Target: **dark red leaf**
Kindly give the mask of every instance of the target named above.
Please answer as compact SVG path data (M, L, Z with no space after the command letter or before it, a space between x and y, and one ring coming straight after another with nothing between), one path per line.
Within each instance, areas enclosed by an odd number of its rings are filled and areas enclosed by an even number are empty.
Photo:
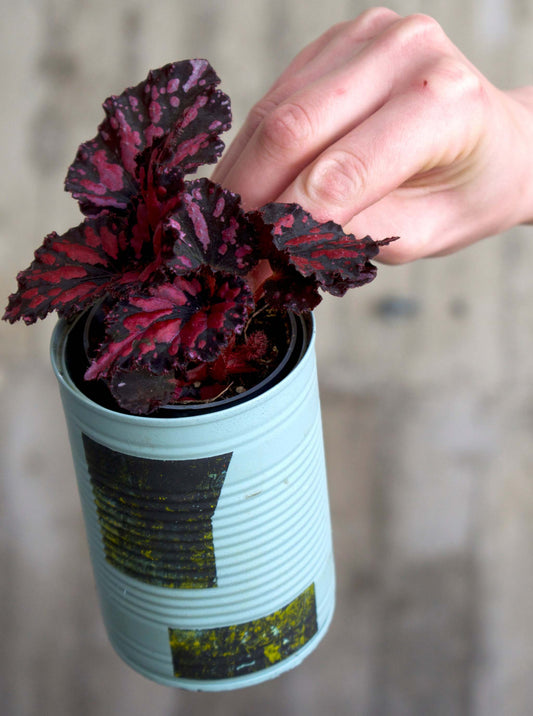
M251 332L244 342L231 341L221 352L215 361L197 364L193 362L176 375L174 392L172 403L194 403L207 401L239 394L239 390L235 391L234 380L241 390L245 390L243 378L250 374L259 374L261 364L273 360L271 344L267 336L262 330Z
M247 274L258 261L258 247L253 226L241 209L239 196L228 191L207 179L200 179L192 182L186 182L179 207L167 220L165 226L166 241L173 245L174 257L167 263L177 273L182 274L206 265L215 270L225 271L241 275Z
M142 201L146 208L146 219L148 227L153 231L157 228L158 224L174 210L181 203L184 184L183 176L178 168L162 165L157 162L157 157L152 155L144 157L139 165L139 176L141 184Z
M224 147L218 135L229 128L231 122L230 99L216 88L219 78L206 60L184 60L150 72L146 80L116 96L109 97L103 105L106 117L99 127L97 137L81 145L67 175L65 186L80 203L81 210L87 214L99 213L104 209L125 210L139 190L137 159L148 147L158 152L158 162L177 168L184 173L195 171L200 165L214 162Z
M159 286L151 286L146 290L133 293L117 304L107 317L107 338L99 351L100 355L92 364L85 375L87 379L110 376L118 369L126 365L145 366L154 373L162 373L191 360L200 361L213 361L228 342L232 336L241 332L253 307L253 301L249 290L244 281L238 277L206 270L187 276L176 276L172 283Z
M132 175L126 171L119 161L113 149L104 142L100 135L83 144L79 148L74 161L69 170L65 183L65 189L72 193L73 197L79 201L82 212L88 215L95 215L106 209L123 210L127 209L133 198L138 192L137 183Z
M345 234L341 226L332 221L321 223L314 220L312 216L297 204L271 203L261 208L260 213L263 220L270 228L274 246L277 250L269 257L274 266L280 267L287 262L292 266L304 277L315 280L322 289L336 296L342 296L348 289L365 284L374 278L376 271L370 260L378 254L380 245L389 242L393 239L387 239L383 242L376 242L368 236L358 239L352 235Z
M176 379L172 373L166 373L159 375L155 375L145 368L136 368L128 370L122 369L116 371L109 383L110 391L117 402L122 408L130 413L138 415L147 415L162 406L171 402L176 389Z
M285 308L300 313L313 310L322 300L317 288L317 282L312 278L302 276L295 268L289 265L284 265L273 273L271 277L264 283L263 289L266 302L276 308Z
M229 350L224 351L222 355L224 362L224 372L228 375L248 373L257 370L257 363L262 360L266 356L270 346L269 338L263 330L258 330L251 333L247 338L245 342L235 345Z
M136 279L137 272L130 260L130 251L127 243L125 220L103 216L96 219L90 219L60 236L54 232L47 236L42 245L36 252L33 263L18 275L18 291L10 296L4 319L13 322L22 318L29 325L54 310L61 316L68 317L81 311L118 286Z
M227 383L214 381L208 373L205 377L199 376L197 380L192 380L190 373L186 373L176 380L172 402L182 404L207 403L224 397L228 388Z

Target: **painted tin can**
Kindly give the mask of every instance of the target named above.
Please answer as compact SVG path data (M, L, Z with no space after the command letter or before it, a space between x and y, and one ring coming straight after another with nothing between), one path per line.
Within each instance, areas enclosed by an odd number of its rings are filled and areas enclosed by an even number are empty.
M105 409L85 396L70 378L65 355L69 326L60 320L52 338L52 363L60 386L102 614L111 643L119 655L138 672L159 683L199 691L221 691L257 684L280 674L300 663L317 645L329 626L334 610L334 566L312 322L307 324L303 346L290 372L254 396L214 410L190 411L179 417L137 417Z

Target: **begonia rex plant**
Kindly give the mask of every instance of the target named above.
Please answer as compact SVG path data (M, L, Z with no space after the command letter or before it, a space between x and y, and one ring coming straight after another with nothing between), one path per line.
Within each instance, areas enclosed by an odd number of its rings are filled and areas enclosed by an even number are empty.
M81 145L67 175L64 186L78 202L86 220L63 234L48 234L30 266L18 275L18 291L10 296L4 319L13 322L21 319L29 325L52 311L69 320L98 305L106 328L100 341L92 350L85 380L104 380L121 407L131 413L148 414L164 404L212 400L225 392L237 375L253 376L268 360L272 346L264 323L256 321L261 311L309 312L321 301L319 289L338 296L373 279L377 270L370 261L389 239L354 238L333 222L319 223L297 204L270 203L249 213L241 208L239 196L205 178L186 180L200 166L214 163L224 148L219 135L231 126L230 99L216 87L220 80L206 60L184 60L150 72L145 81L104 102L105 117L93 139Z

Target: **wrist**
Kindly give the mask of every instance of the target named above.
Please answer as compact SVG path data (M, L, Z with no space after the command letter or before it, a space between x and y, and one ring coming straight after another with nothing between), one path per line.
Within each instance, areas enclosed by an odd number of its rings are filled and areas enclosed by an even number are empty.
M513 179L517 196L517 207L516 224L533 224L533 172L531 168L531 157L533 153L533 85L510 90L505 93L514 104L513 114L514 122L517 131L516 154L519 170L517 174L516 183Z

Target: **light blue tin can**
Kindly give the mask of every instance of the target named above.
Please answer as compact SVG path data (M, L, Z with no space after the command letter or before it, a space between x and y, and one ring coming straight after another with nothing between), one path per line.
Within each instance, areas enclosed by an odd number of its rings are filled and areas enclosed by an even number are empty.
M52 338L52 363L60 385L102 613L109 637L117 653L139 673L162 684L200 691L220 691L258 684L296 666L314 649L327 630L334 611L334 567L312 320L297 319L303 339L292 347L294 365L285 376L249 395L206 410L188 409L176 417L136 417L105 408L82 394L70 376L65 352L70 326L60 321Z

